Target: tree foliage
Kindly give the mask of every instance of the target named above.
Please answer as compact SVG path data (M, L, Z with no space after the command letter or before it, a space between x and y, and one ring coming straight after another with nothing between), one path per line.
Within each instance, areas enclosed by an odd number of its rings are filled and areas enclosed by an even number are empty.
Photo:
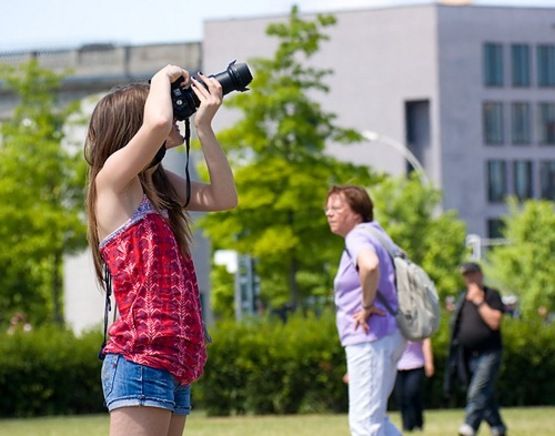
M61 321L62 270L63 254L85 246L85 229L83 221L83 189L85 177L85 167L81 156L73 145L67 142L64 127L72 115L77 114L78 104L73 103L62 108L56 98L63 77L40 67L35 59L18 67L3 67L0 74L4 86L19 97L19 102L10 119L4 120L0 126L0 232L0 312L8 316L11 311L22 310L29 314L34 323L50 319Z
M504 219L505 226L503 235L509 244L500 246L492 250L488 256L488 275L497 280L503 289L514 293L519 296L522 312L530 316L534 316L538 307L543 305L552 311L555 310L555 264L553 260L555 256L555 203L543 200L529 200L520 205L512 199L509 203L509 213Z
M328 188L333 183L349 181L366 185L374 178L367 167L341 162L325 154L324 150L328 142L349 143L361 140L360 135L355 130L338 127L335 123L335 114L327 113L311 96L328 90L323 79L332 72L307 65L307 61L327 38L322 29L335 23L333 16L318 15L313 21L302 20L294 6L287 22L268 25L267 35L280 39L274 58L259 58L249 62L255 72L250 92L235 96L225 103L243 112L243 116L232 128L220 133L219 138L232 160L239 194L239 207L233 211L205 217L200 224L218 248L232 249L254 257L263 295L266 301L276 306L289 302L298 305L309 295L329 296L332 287L330 270L337 262L342 240L331 236L322 210Z

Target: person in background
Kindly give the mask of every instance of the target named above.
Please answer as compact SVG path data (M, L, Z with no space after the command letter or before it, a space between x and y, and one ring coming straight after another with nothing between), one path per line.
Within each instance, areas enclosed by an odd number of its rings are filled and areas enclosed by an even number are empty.
M451 379L457 374L467 388L467 396L464 422L460 427L458 432L460 436L475 436L483 419L490 425L492 436L505 436L507 427L503 422L495 396L495 383L500 368L502 353L501 322L504 311L504 305L498 291L484 285L484 276L480 265L474 262L469 262L462 265L460 269L466 288L457 301L452 322L451 340L444 387L447 395L451 390Z
M430 337L420 341L408 341L407 346L397 366L397 374L394 392L396 403L400 410L402 419L403 430L408 432L415 431L421 431L424 427L424 411L423 394L424 378L434 376L434 366L431 341Z
M334 282L337 327L341 343L345 349L347 360L350 432L354 436L389 435L401 435L399 431L389 420L386 413L388 399L394 387L397 363L406 345L406 341L398 329L395 318L386 310L379 298L385 299L394 310L398 307L395 284L394 268L388 252L370 232L369 227L389 238L373 217L373 204L366 190L359 186L333 186L328 192L325 212L331 232L345 239L345 246Z
M537 312L539 317L542 321L544 324L548 325L554 322L555 318L555 313L551 312L550 311L547 306L543 305L542 305L537 308Z
M10 319L10 324L7 330L7 334L12 335L18 332L28 333L32 330L32 326L27 320L25 313L21 312L15 312Z

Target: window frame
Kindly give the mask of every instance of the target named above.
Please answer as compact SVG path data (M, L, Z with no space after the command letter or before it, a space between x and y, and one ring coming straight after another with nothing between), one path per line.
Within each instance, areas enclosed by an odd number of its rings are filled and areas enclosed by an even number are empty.
M538 44L536 48L537 81L537 86L541 88L555 87L555 44Z
M508 187L507 164L506 160L498 159L490 159L486 161L486 191L488 203L494 204L503 203L508 195ZM494 184L494 177L497 175L492 172L494 164L501 164L502 171L501 174L501 195L496 195L496 190Z
M540 198L553 201L555 200L555 160L542 160L539 164L540 193ZM544 168L547 168L549 165L549 171L553 180L551 184L550 182L546 191L544 188L545 173ZM551 193L551 196L548 194Z
M519 101L511 102L511 143L514 145L530 145L532 142L533 125L532 118L532 106L529 102ZM526 107L526 113L522 119L518 120L517 107ZM521 124L523 125L524 135L517 131L517 127Z
M513 194L519 201L523 201L534 198L534 175L533 170L534 168L533 161L528 159L522 160L514 160L512 163L512 176ZM526 192L522 196L519 190L519 176L520 172L517 168L524 163L526 170L525 172L526 176Z
M505 134L505 116L504 103L500 101L495 101L490 100L482 102L482 119L483 141L485 145L497 146L504 145L506 141ZM499 109L499 113L495 114L495 124L499 122L499 124L496 129L499 133L499 138L495 138L490 132L491 131L490 126L490 119L488 115L488 106Z
M541 145L550 146L555 145L555 102L544 101L540 101L538 104L538 113L537 117L538 133L538 141ZM544 117L546 114L546 112L551 112L551 116ZM548 109L547 111L543 109ZM549 117L551 120L550 122Z
M520 88L526 88L531 86L531 52L530 45L525 43L513 43L511 46L511 82L513 87ZM526 77L525 80L516 80L522 76ZM523 61L523 64L519 63Z
M483 45L483 83L485 87L504 87L504 67L503 44L498 42L485 42Z

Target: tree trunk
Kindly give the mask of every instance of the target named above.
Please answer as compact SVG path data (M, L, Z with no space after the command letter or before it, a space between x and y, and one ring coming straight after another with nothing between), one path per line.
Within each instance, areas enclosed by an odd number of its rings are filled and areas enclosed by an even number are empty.
M291 258L289 270L289 278L291 294L291 298L293 307L293 310L297 310L299 307L300 299L298 285L296 278L298 268L297 261L294 255Z
M52 293L53 315L53 319L55 323L61 326L64 324L62 309L62 300L61 302L62 294L63 281L62 277L63 259L62 251L56 250L54 254L53 264L52 279Z
M299 308L300 300L299 289L296 276L298 271L298 264L295 253L295 250L292 250L291 255L291 259L289 269L289 280L293 310L295 311ZM293 227L294 221L294 212L289 210L288 217L289 226Z

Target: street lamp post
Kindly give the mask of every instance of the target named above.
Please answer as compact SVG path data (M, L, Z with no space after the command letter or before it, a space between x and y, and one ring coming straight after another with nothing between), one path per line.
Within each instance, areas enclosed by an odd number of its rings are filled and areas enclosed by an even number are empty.
M432 185L422 165L415 155L411 152L407 146L389 137L373 131L363 131L362 136L370 142L378 142L389 146L401 153L403 157L407 160L419 175L423 183L427 185Z
M505 238L483 238L479 235L475 234L468 234L465 240L465 244L471 251L470 256L472 260L477 261L481 261L484 256L484 252L491 247L506 245L510 244L509 240Z

